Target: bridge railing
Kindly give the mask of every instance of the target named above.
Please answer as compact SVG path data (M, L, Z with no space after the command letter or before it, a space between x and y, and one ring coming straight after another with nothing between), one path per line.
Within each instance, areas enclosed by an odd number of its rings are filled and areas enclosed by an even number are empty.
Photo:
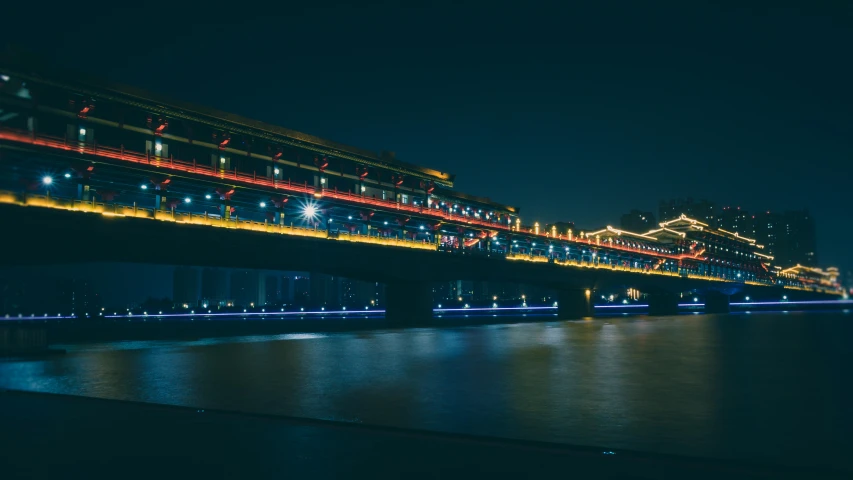
M144 218L153 220L256 231L270 233L365 243L378 245L433 250L437 250L437 245L424 241L364 235L356 235L340 232L330 235L326 229L310 228L292 224L288 225L242 219L236 217L225 219L216 214L183 212L177 212L170 210L157 210L113 202L84 201L44 195L24 194L0 191L0 203L16 204L25 206L51 208L113 216Z
M163 157L147 152L136 152L123 147L117 148L90 143L71 141L67 139L13 129L4 126L0 128L0 139L26 143L34 145L93 155L140 164L145 164L161 168L214 177L223 180L229 180L311 195L316 193L315 186L309 186L307 182L295 183L290 180L281 180L240 172L236 168L227 170L194 160L190 161L176 159L172 157ZM463 215L456 215L437 209L400 203L395 200L383 200L348 191L339 191L335 188L322 188L319 193L323 196L352 203L429 216L441 219L483 227L492 230L509 230L508 226L498 223L489 222Z

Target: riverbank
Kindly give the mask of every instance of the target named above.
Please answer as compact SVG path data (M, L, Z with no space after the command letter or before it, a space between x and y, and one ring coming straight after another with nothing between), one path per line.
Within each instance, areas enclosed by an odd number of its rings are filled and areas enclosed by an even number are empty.
M0 431L4 459L3 478L280 478L285 475L299 478L533 478L556 475L578 478L676 478L711 479L722 478L826 479L843 478L840 474L819 470L782 468L745 462L671 456L628 451L462 435L330 421L241 413L5 390L0 392L0 417L5 428Z

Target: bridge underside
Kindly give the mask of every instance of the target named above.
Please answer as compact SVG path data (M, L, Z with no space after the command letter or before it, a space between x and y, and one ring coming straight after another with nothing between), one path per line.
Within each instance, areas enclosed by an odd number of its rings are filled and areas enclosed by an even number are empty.
M0 258L0 265L24 265L103 261L240 268L308 271L386 283L388 314L403 323L422 322L431 316L430 282L461 280L508 282L546 287L558 291L558 316L565 319L586 317L592 314L592 291L629 284L650 294L650 309L657 314L672 314L677 306L676 292L707 292L709 311L728 311L728 296L717 292L716 287L732 288L722 282L597 269L564 267L543 263L527 262L349 242L328 239L283 235L191 224L5 204L0 204L0 219L4 224L6 244L14 250ZM772 296L781 297L781 288L744 286L754 291L774 292ZM801 292L790 292L792 298Z

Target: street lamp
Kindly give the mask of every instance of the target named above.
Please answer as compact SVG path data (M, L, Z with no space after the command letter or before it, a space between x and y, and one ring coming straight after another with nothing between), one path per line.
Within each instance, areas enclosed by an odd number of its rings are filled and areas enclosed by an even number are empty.
M50 194L50 187L53 182L53 178L50 176L45 176L42 178L42 182L46 189L46 194L49 198Z

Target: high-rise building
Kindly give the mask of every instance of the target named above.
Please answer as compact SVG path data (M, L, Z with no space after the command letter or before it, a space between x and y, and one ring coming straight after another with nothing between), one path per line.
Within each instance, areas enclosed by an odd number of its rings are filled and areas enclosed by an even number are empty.
M620 221L620 229L637 233L643 233L658 228L653 212L645 212L635 209L634 209L627 213L622 215Z
M173 292L172 299L176 307L180 307L185 305L189 308L197 306L199 298L199 273L197 269L192 267L178 266L173 270Z
M353 292L351 300L354 307L360 308L364 306L369 306L376 303L377 297L377 282L359 281L353 281L352 292Z
M0 315L7 314L15 316L19 314L26 315L42 315L46 313L52 317L58 314L69 315L74 311L75 287L80 288L85 284L65 278L43 278L39 280L18 278L0 280ZM83 303L80 308L85 308L89 303ZM88 307L93 310L95 305ZM78 299L84 297L77 295Z
M723 207L720 211L717 220L716 228L722 229L734 233L738 233L740 236L754 239L756 234L755 232L754 217L747 211L738 207Z
M101 300L99 295L95 290L92 282L87 280L76 279L73 281L72 300L72 310L74 314L81 318L88 314L95 317L101 306Z
M662 222L677 218L682 214L694 219L713 226L717 225L717 211L714 203L707 200L694 201L691 197L686 199L678 198L660 202L658 220Z
M289 276L284 276L279 279L279 302L287 304L293 303L293 291L292 293L293 279Z
M817 267L816 238L816 228L814 219L807 210L797 210L793 211L784 211L780 228L782 237L777 248L776 257L776 264L787 267L797 265Z
M267 275L265 279L265 305L278 305L281 301L282 296L277 275Z
M262 275L260 271L254 270L239 270L232 272L231 278L231 296L235 306L251 307L263 305L266 299L266 294L265 283L266 277Z
M764 253L774 256L773 264L788 267L784 263L784 259L775 258L779 252L780 240L780 234L785 233L782 231L783 219L781 214L766 211L755 215L753 220L756 243L764 246Z
M220 269L206 268L202 271L202 290L201 294L203 303L209 306L223 306L227 304L229 300L228 291L228 283L226 271Z
M307 275L298 275L293 278L293 304L300 306L304 306L309 304L311 299L310 295L311 287L310 277Z
M337 291L335 277L329 275L317 273L311 273L310 278L310 288L309 293L311 307L322 307L335 304L335 299Z

